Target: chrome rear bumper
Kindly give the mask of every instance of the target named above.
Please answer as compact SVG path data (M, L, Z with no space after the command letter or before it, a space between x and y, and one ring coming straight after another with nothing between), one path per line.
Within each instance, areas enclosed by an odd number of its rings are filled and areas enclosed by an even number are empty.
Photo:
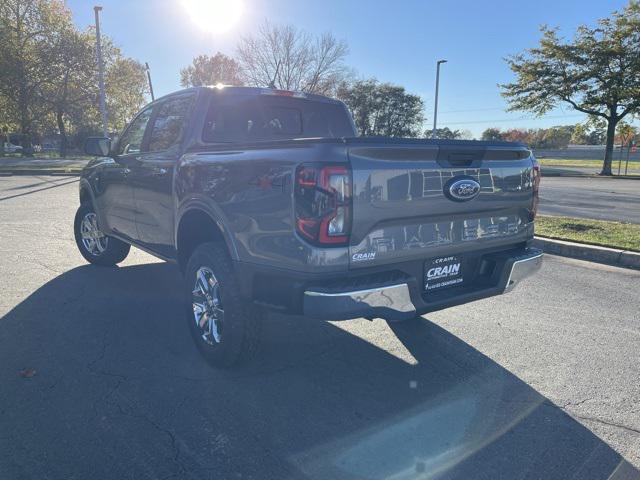
M326 293L312 290L304 292L304 310L306 314L331 320L357 318L362 316L387 318L391 317L408 318L415 316L416 310L412 302L408 285L404 283L402 284L392 285L362 290L336 293Z
M540 269L543 255L542 251L537 249L528 249L518 255L501 258L499 280L486 286L480 285L461 294L455 294L445 299L432 299L425 297L421 287L421 283L412 278L405 283L388 285L352 291L333 291L311 288L304 291L303 308L306 316L328 320L340 320L363 317L368 318L383 318L394 321L408 319L420 314L508 292L524 279Z
M541 268L543 256L542 250L522 258L515 260L512 265L510 274L505 285L505 292L509 292L523 279L534 274Z

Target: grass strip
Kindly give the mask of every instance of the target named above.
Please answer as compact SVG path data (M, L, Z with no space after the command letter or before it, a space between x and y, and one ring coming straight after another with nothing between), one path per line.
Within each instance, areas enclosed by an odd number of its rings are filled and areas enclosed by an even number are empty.
M640 252L640 225L621 222L550 216L538 216L536 219L535 232L537 236L620 249Z

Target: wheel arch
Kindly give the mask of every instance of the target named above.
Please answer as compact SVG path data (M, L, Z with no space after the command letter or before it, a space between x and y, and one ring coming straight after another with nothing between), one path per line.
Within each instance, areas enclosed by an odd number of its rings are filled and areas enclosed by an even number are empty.
M207 242L220 242L225 246L232 260L237 260L238 256L235 245L231 239L228 230L221 221L214 216L210 211L203 206L199 205L193 205L183 211L177 223L175 242L176 248L176 258L181 269L183 270L191 254L198 245Z
M95 207L94 197L93 192L89 183L86 179L82 178L80 181L79 190L79 200L81 204L89 203Z

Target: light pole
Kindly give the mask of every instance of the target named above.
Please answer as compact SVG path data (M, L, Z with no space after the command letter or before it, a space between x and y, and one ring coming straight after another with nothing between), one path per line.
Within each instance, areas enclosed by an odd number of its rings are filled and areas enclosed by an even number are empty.
M434 116L433 125L432 138L436 138L437 117L438 103L439 83L439 79L440 65L448 61L443 59L437 61L437 69L436 78L435 95Z
M151 78L150 69L148 62L145 62L146 71L148 79L149 88L152 101L155 101L154 94Z
M101 47L101 39L100 30L99 13L103 8L100 6L94 6L96 33L96 48L98 67L99 98L99 99L103 128L103 136L108 137L107 113L106 108L105 93L104 80L103 63Z

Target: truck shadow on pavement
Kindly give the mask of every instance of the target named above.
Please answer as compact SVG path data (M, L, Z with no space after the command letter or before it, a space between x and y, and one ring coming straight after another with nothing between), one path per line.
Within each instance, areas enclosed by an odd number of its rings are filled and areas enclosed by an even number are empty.
M380 321L357 321L339 325L296 317L273 316L265 325L262 352L250 366L230 371L214 371L199 358L184 322L177 268L169 264L154 263L111 269L84 266L68 271L42 286L0 320L0 478L147 478L284 479L471 478L618 479L640 478L640 473L602 440L516 376L453 335L426 319L390 327ZM27 368L36 370L30 379L18 374Z

